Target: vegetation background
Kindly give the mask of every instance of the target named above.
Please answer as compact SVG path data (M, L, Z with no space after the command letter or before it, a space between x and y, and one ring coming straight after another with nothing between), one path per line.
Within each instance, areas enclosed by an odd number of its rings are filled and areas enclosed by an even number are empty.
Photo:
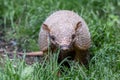
M63 74L59 77L58 78L57 73L59 70L60 65L57 64L57 54L52 55L49 61L44 60L43 63L37 63L37 62L31 65L27 65L24 61L24 58L22 61L16 58L12 60L10 60L7 56L5 59L1 59L0 63L4 63L5 64L0 66L0 80L59 80L57 79L64 80L119 80L120 78L120 0L0 0L0 31L4 32L4 37L0 37L6 41L14 40L17 44L18 45L15 45L23 51L37 51L39 50L38 43L38 35L42 22L52 13L58 10L70 10L74 11L83 17L87 23L89 27L90 33L91 33L92 45L90 49L91 53L94 55L90 62L89 66L89 70L88 70L74 62L70 62L71 67L69 70L65 68L64 69L68 72L63 72Z

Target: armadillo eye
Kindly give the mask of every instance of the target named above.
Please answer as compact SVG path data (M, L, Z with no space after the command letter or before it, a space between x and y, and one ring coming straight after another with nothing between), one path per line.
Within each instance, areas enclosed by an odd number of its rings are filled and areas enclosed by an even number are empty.
M74 33L72 36L72 39L74 39L76 35Z
M55 40L55 36L51 35L50 37L54 42Z

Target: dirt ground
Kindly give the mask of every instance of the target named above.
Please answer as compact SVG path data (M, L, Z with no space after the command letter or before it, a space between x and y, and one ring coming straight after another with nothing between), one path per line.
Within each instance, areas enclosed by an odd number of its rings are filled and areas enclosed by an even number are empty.
M4 30L0 29L0 58L4 58L3 59L7 56L11 59L13 59L15 55L17 58L23 59L23 56L25 55L20 55L17 53L23 52L21 53L25 53L20 49L19 48L18 46L17 46L15 41L14 40L6 41L4 35L5 37L5 33ZM38 56L25 56L25 62L28 64L32 64L37 61L37 62L41 60L39 59L42 57Z

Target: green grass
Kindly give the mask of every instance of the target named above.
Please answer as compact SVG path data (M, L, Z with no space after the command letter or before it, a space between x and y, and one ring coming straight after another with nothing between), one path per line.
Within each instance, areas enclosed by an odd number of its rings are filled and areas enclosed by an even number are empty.
M0 66L0 80L59 80L57 79L64 80L115 80L119 80L120 74L120 11L119 13L120 6L120 1L118 0L65 0L58 0L60 1L54 0L18 0L20 1L12 0L0 0L0 25L0 29L4 29L6 35L5 38L8 42L11 39L15 39L20 47L25 50L30 51L35 51L39 50L37 39L38 39L38 35L40 27L42 23L52 12L63 9L72 10L76 12L84 18L87 23L89 27L90 33L91 33L92 45L90 49L91 53L95 56L91 59L89 66L90 66L89 70L88 70L74 62L71 62L71 66L70 70L64 69L68 72L67 73L63 73L60 77L56 76L56 75L59 70L60 65L57 64L57 53L50 57L50 61L45 60L43 63L34 63L33 65L29 65L25 64L24 60L20 61L19 59L15 59L11 62L7 57L4 61L4 67ZM16 66L13 65L16 64Z

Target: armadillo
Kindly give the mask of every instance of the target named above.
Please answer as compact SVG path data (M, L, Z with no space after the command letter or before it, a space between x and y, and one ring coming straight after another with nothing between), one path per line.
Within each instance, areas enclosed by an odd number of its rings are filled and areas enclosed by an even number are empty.
M57 11L50 15L43 23L40 30L39 36L39 40L38 40L40 48L40 50L44 52L45 54L46 50L47 52L50 45L52 51L55 51L58 47L60 50L59 58L58 62L62 61L62 60L68 56L70 56L72 60L78 61L83 64L87 64L88 62L89 55L90 55L88 50L91 44L91 42L90 33L87 25L83 18L81 17L76 13L72 11L66 10L60 10L58 11Z

